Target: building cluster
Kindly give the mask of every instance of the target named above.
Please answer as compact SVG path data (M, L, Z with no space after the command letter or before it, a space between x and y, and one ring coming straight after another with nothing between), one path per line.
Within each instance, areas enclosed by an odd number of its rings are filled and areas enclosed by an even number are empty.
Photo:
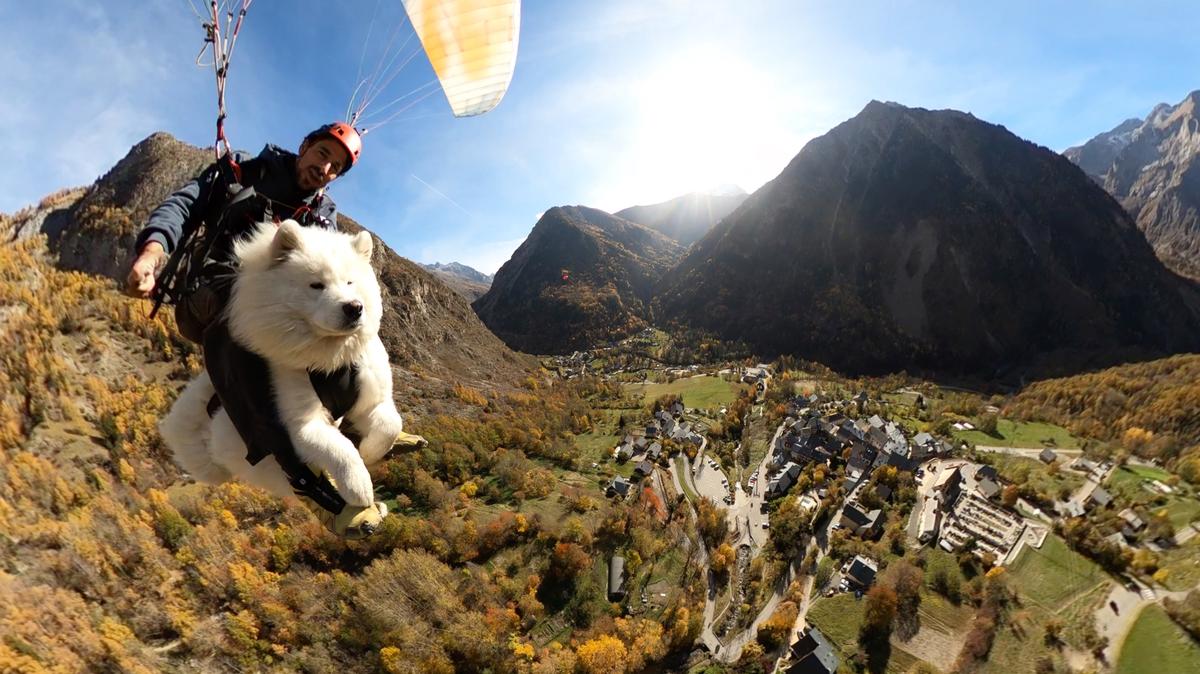
M940 547L949 552L956 552L972 544L976 556L991 553L998 562L1004 559L1023 533L1026 525L1024 519L1002 506L999 502L1002 489L996 470L991 466L968 463L962 463L943 468L934 478L931 493L926 494L919 516L918 540L924 543L937 539Z
M765 387L765 382L773 376L769 365L761 363L754 367L747 367L742 370L740 374L740 382L757 386L761 384Z
M653 472L653 466L663 458L664 448L662 440L670 438L679 446L690 443L700 447L703 442L703 436L691 427L691 423L683 419L685 409L681 402L676 401L670 407L657 411L645 426L640 435L627 434L613 451L613 455L616 461L622 464L632 460L638 460L633 472L633 482L617 477L609 484L606 493L610 496L624 497L628 492L632 484Z
M786 493L793 486L805 464L846 461L846 489L851 490L880 466L891 465L902 471L914 471L922 461L949 453L951 446L927 433L920 433L909 440L899 426L876 415L856 420L837 412L825 414L819 409L820 399L815 395L810 398L801 398L792 402L792 414L785 422L785 431L776 435L769 466L773 473L767 482L767 498L776 498Z

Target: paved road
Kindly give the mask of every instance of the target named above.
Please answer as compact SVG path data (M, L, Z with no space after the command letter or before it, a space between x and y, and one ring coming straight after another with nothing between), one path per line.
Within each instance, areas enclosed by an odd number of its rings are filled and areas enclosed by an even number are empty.
M1111 666L1115 664L1129 630L1143 608L1154 603L1160 603L1165 597L1181 601L1190 591L1163 592L1159 591L1145 592L1145 587L1138 583L1140 591L1132 591L1116 583L1104 604L1095 612L1097 632L1109 640L1108 645L1104 650L1105 659ZM1115 602L1118 610L1113 612L1110 602Z

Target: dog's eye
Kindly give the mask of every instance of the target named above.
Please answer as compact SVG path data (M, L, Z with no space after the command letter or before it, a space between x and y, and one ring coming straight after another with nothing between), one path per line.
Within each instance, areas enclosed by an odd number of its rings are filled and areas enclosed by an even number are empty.
M353 285L353 281L347 281L346 284L349 285Z
M319 290L323 290L325 287L324 283L316 282L315 283L311 283L309 287L313 289Z

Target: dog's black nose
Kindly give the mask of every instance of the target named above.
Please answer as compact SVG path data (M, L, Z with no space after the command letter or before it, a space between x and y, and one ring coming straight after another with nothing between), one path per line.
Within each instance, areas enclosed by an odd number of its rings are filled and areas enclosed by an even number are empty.
M354 301L344 303L342 307L345 317L350 320L356 320L360 318L363 312L363 306L362 302L356 300Z

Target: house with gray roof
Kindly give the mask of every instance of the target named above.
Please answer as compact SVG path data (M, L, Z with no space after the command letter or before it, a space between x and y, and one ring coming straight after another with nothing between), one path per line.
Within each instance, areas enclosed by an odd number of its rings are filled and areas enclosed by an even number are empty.
M880 522L881 510L877 509L869 511L865 510L862 505L856 502L847 503L842 509L839 524L853 533L860 536L868 537L875 533Z
M625 559L621 556L615 555L610 558L610 564L608 580L608 589L607 594L609 602L620 602L626 597L626 590Z
M840 661L836 654L836 650L826 637L815 627L810 627L791 648L789 659L792 663L783 670L787 674L835 674L840 666Z
M617 496L624 498L632 487L632 483L617 475L606 488L606 496Z
M1112 496L1105 490L1101 487L1096 487L1089 496L1085 505L1089 507L1108 507L1112 502Z
M636 480L651 474L653 471L654 467L652 462L648 460L643 460L635 467L633 475Z
M860 589L865 590L870 587L873 583L878 570L878 565L875 561L858 554L850 563L846 571L845 576L850 585L856 586Z

